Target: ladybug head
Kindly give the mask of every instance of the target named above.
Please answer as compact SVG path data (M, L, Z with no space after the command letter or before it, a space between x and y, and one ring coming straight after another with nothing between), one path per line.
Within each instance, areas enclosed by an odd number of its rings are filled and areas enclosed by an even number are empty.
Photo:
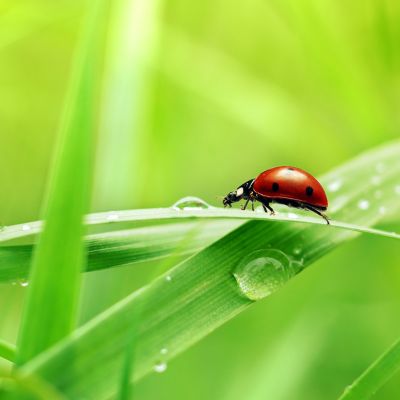
M254 179L250 179L252 180L247 181L236 189L236 190L229 193L224 197L223 202L224 207L228 206L232 208L231 204L239 201L243 199L248 199L250 194L252 190Z

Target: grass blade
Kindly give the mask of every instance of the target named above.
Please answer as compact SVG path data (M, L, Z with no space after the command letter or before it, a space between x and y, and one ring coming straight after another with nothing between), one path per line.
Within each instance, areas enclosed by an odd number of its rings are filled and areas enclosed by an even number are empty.
M240 225L241 221L210 220L206 221L165 224L161 225L101 233L87 236L85 242L88 257L84 267L86 271L94 271L107 268L111 268L128 264L165 259L173 253L178 256L189 255L195 253ZM8 246L0 246L0 282L24 280L28 278L29 270L33 249L33 244L28 245ZM181 241L187 234L196 229L196 231L191 240L185 248L179 249Z
M9 343L2 340L0 340L0 357L1 357L11 362L14 362L15 360L15 356L16 350L15 346Z
M380 357L357 379L349 386L348 386L339 400L355 400L361 399L366 400L370 398L400 369L400 340L398 340Z
M257 285L270 290L265 295L279 289L290 279L328 252L333 250L340 244L356 236L356 232L311 224L278 223L270 224L263 221L249 221L168 272L168 281L162 275L148 286L132 294L77 330L72 336L38 357L22 369L26 374L37 373L72 398L103 399L115 393L119 379L119 371L128 341L133 339L128 334L132 315L137 308L143 310L140 327L135 333L137 348L133 380L139 379L151 370L160 360L160 348L168 348L164 361L172 358L254 303L254 296L249 295L250 291L240 288L233 275L239 264L250 255L256 255L260 251L273 251L281 265L282 276L273 275L273 271L262 278L250 276L251 287L258 289ZM396 190L400 168L399 155L400 144L396 142L375 150L353 161L322 178L323 184L331 190L332 217L369 225L377 223L385 214L377 212L379 207L399 212L399 203ZM379 199L371 191L370 180L376 170L380 169ZM341 185L331 185L340 181Z
M89 201L90 157L94 127L96 79L99 59L98 48L103 19L100 14L105 1L92 2L85 32L82 37L81 48L77 55L75 67L70 85L70 91L65 104L64 118L61 124L60 143L48 194L45 215L46 224L37 247L30 276L31 283L23 315L19 338L17 362L20 366L67 335L74 329L80 284L80 274L83 257L83 214L87 212Z

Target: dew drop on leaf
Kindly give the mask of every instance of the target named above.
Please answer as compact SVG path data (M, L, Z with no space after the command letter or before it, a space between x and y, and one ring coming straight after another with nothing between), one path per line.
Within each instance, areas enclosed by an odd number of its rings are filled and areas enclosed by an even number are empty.
M277 290L289 280L296 272L294 267L288 256L280 250L272 249L258 250L247 255L238 265L234 271L233 274L238 284L240 290L245 296L251 300L259 300L271 294Z
M110 212L107 216L107 220L111 222L116 221L120 220L119 219L119 215L118 214L114 212Z
M362 210L367 210L369 208L370 204L368 200L363 199L358 202L358 207Z
M168 274L165 278L166 281L170 282L172 279L173 278L169 275Z
M30 225L28 224L24 224L22 227L22 231L30 231L31 229Z
M27 287L29 285L29 281L25 279L20 279L19 278L18 283L21 287Z
M163 347L160 351L160 354L165 355L168 353L168 349L164 347L164 349Z
M302 248L300 247L296 247L293 249L293 253L296 255L297 255L301 254L302 250Z
M181 199L172 205L172 208L176 210L199 210L211 208L211 206L203 200L197 197L189 196Z
M160 373L165 372L167 368L167 363L165 362L158 362L154 365L153 369L155 372Z
M331 192L335 192L339 190L340 189L342 185L342 181L340 180L336 180L328 184L328 190Z

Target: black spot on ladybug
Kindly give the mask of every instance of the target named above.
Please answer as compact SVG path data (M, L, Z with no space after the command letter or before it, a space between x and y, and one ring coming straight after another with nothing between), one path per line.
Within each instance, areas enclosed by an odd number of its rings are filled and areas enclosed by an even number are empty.
M287 169L287 170L292 171L294 171L294 169L290 167L288 168Z
M312 196L313 192L313 188L309 186L307 186L306 191L306 195L308 196Z
M272 189L275 193L276 192L279 190L279 184L276 182L275 181L272 185Z

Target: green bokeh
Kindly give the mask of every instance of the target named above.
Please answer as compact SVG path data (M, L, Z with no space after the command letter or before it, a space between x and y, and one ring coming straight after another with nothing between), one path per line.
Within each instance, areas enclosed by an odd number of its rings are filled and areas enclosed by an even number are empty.
M166 0L162 3L154 63L147 67L147 90L150 94L143 111L144 123L135 125L142 147L131 149L135 161L115 178L135 183L129 197L120 198L93 196L93 211L170 205L183 196L196 195L217 206L221 196L268 167L287 164L298 166L318 175L369 148L397 137L400 131L400 3L394 0L321 1L317 0L252 0L247 2ZM153 374L136 386L136 399L247 399L250 392L254 399L293 400L336 399L343 389L399 336L400 277L398 244L388 239L362 237L322 259L276 294L234 319L172 362L164 374ZM5 0L0 3L0 104L1 172L0 223L7 225L38 219L77 38L85 7L81 1ZM143 265L132 271L130 267L94 273L87 277L82 309L83 321L145 283L153 266ZM0 337L15 342L24 294L24 287L0 285ZM400 398L396 376L379 394L379 399L388 400ZM97 173L96 182L101 185L103 176Z

